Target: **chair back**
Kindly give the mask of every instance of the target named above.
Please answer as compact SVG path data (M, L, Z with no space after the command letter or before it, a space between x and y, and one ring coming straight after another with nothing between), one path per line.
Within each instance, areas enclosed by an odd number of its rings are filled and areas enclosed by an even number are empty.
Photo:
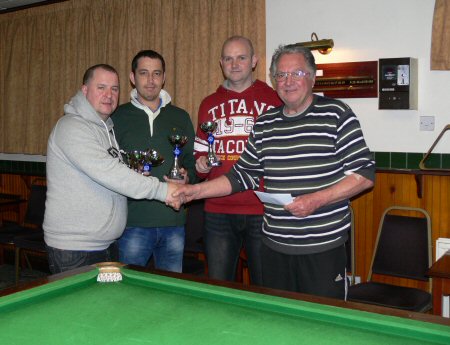
M380 223L371 268L368 279L369 282L373 273L417 280L425 281L429 281L429 277L426 276L426 272L431 263L431 221L427 212L423 209L394 206L387 209L383 214ZM411 211L422 213L423 217L408 215L403 215L389 214L395 210L407 211L410 215Z
M41 228L44 220L45 206L47 187L44 185L32 184L30 194L29 196L27 209L25 214L24 223L29 224L35 225Z

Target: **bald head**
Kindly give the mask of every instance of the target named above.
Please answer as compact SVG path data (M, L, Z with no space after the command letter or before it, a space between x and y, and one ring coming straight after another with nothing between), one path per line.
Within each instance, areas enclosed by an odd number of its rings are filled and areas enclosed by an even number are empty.
M229 37L223 44L221 54L222 59L224 56L224 50L226 49L227 45L233 42L239 41L243 43L248 46L250 53L250 57L253 57L254 55L254 50L252 42L247 38L243 36L231 36L233 37Z

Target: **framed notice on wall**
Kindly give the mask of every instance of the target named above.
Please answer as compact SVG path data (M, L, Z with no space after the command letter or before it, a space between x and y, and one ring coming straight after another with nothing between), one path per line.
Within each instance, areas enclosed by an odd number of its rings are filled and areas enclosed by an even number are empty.
M329 64L318 64L317 67L316 81L313 90L316 93L323 93L325 96L335 98L374 98L378 97L378 61L366 61L362 62L335 63Z

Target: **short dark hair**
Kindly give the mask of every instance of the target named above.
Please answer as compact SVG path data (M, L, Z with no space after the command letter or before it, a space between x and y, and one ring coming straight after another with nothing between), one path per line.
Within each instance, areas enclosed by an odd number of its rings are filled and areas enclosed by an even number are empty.
M315 59L309 48L304 47L299 45L291 44L289 45L280 45L275 51L272 57L270 68L270 73L272 77L274 76L277 71L278 63L281 57L282 56L288 54L301 54L305 59L306 63L310 70L312 76L315 76L316 72L316 66Z
M163 71L165 74L165 63L164 59L160 54L155 51L151 50L143 50L139 52L138 52L132 61L131 67L133 74L135 74L138 64L138 60L143 57L147 57L153 59L159 59L161 62Z
M95 71L95 70L100 69L101 69L114 73L118 76L118 73L115 68L110 65L106 64L97 64L88 68L85 72L83 78L83 85L87 85L87 84L92 78Z

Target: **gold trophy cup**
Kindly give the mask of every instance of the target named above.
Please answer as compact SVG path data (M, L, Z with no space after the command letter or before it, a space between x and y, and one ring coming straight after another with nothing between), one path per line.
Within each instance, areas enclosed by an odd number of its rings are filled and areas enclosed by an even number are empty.
M129 168L134 170L139 173L146 175L150 175L152 167L159 166L164 162L164 159L156 150L150 149L146 151L135 150L130 152L126 152L126 162Z

